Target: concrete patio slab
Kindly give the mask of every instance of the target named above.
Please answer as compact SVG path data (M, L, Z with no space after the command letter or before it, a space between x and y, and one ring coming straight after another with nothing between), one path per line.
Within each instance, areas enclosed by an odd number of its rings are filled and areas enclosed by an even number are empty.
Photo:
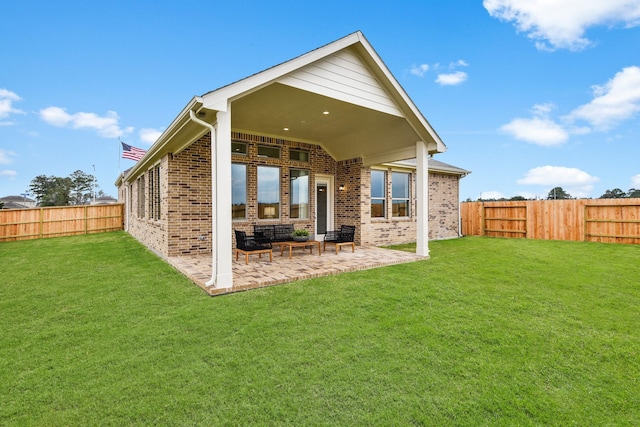
M312 254L302 248L295 248L290 259L288 250L281 256L279 248L273 250L273 262L269 262L269 256L264 254L261 259L256 255L251 255L247 266L243 257L236 261L234 255L233 268L233 288L223 288L207 287L205 283L211 279L211 256L195 256L173 257L168 259L169 263L189 278L211 296L265 287L312 278L337 274L423 260L429 258L407 252L376 247L357 247L354 253L349 249L342 249L338 254L333 250L323 251L320 256L315 249Z

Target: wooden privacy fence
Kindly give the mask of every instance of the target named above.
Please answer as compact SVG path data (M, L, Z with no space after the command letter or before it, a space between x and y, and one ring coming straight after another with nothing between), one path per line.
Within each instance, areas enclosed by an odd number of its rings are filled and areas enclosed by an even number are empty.
M488 236L553 240L594 241L603 242L640 244L640 199L596 199L558 200L515 201L493 202L461 202L462 235Z
M5 241L33 239L114 231L123 229L123 217L124 209L123 204L111 204L107 205L91 205L21 209L0 210L0 242Z

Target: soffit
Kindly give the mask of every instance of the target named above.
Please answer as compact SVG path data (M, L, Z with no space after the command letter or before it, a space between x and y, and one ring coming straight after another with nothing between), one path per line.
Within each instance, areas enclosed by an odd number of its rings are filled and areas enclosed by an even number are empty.
M416 142L421 139L405 119L397 116L318 94L277 83L270 85L234 101L231 108L232 126L233 129L312 143L320 145L337 160L345 160L361 156L365 161L369 158L388 157L388 161L414 157Z

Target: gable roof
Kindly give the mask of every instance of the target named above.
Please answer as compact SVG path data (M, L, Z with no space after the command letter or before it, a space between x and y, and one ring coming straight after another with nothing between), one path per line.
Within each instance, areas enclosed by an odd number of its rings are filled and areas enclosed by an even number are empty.
M217 112L231 110L232 129L247 132L320 145L338 161L359 157L368 165L415 157L416 143L423 140L431 153L445 152L446 146L394 77L362 33L358 31L324 46L253 75L192 99L139 162L131 169L130 178L136 177L167 153L177 154L210 130L191 119L190 115L197 113L198 119L215 124Z
M443 173L448 174L459 175L463 177L471 173L471 171L467 170L436 160L432 158L428 158L428 167L430 171Z
M429 172L460 176L461 178L471 173L472 172L467 170L442 162L438 161L431 157L428 157L428 168ZM396 162L388 163L384 165L393 166L397 166L415 169L417 165L416 158Z

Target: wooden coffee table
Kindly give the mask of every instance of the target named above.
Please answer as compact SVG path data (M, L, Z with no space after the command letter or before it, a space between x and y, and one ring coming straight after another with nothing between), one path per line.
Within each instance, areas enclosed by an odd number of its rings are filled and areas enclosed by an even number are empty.
M305 249L309 248L311 255L313 252L313 246L316 245L318 250L318 255L321 256L321 241L310 240L309 241L301 242L291 241L281 242L281 256L283 256L285 248L289 248L289 258L292 259L292 252L293 248L301 247Z

